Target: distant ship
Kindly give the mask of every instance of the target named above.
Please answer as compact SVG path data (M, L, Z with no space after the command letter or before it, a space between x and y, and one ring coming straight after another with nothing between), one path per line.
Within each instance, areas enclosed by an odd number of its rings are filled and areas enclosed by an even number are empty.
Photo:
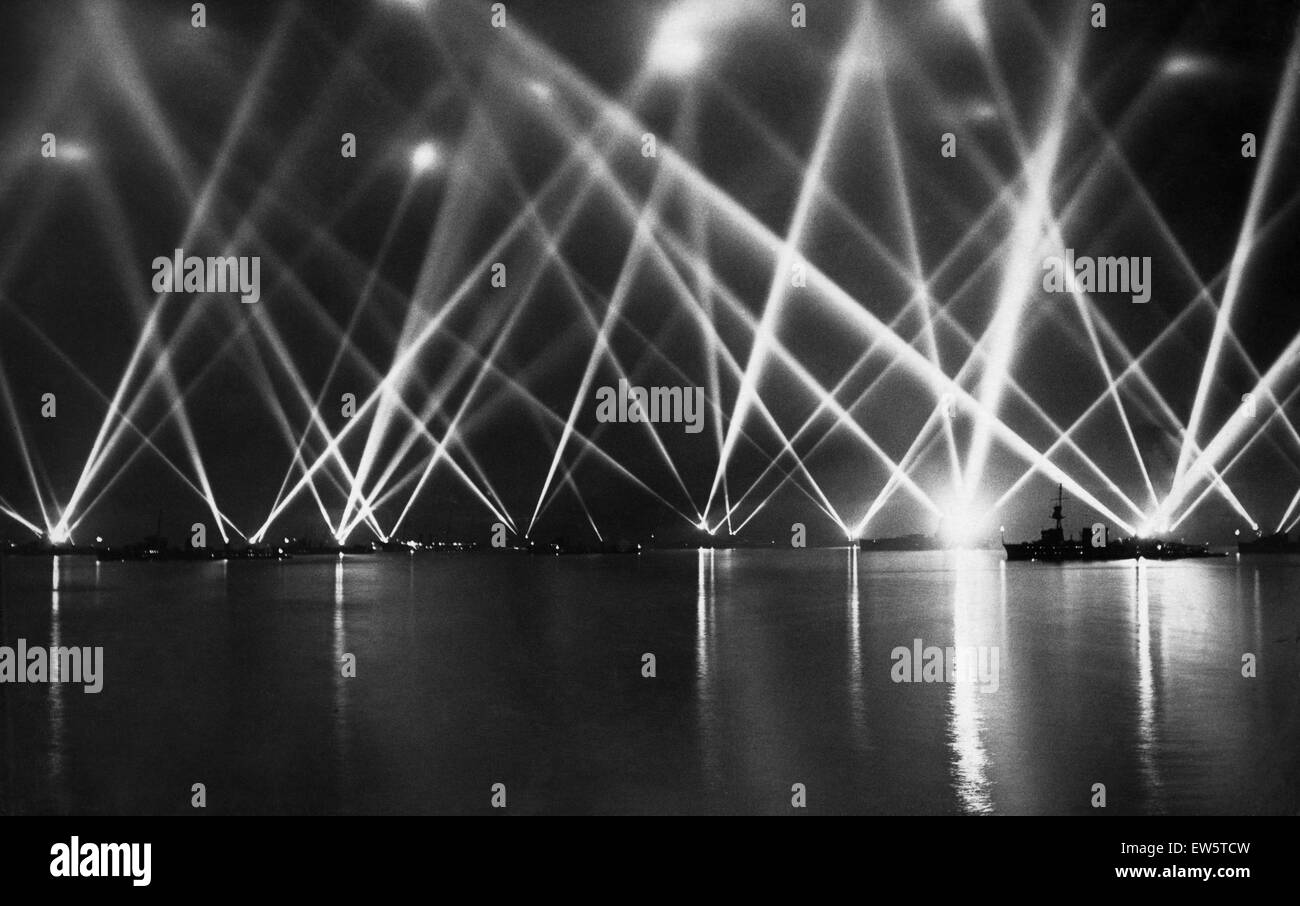
M1292 541L1284 530L1274 534L1258 538L1252 541L1239 541L1238 546L1239 553L1246 554L1287 554L1300 553L1300 540Z
M1109 540L1108 533L1103 533L1101 545L1094 545L1091 531L1087 526L1082 530L1078 539L1067 537L1063 528L1063 488L1058 484L1058 493L1052 512L1055 528L1041 530L1039 540L1003 545L1008 561L1038 561L1059 562L1075 560L1113 560L1140 559L1163 560L1223 556L1209 551L1208 544L1200 546L1158 539L1129 538Z

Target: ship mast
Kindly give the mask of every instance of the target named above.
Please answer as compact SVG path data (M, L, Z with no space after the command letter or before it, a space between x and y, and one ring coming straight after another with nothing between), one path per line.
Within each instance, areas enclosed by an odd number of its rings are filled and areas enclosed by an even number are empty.
M1063 486L1058 483L1058 495L1052 513L1052 518L1056 524L1056 530L1059 532L1063 531L1062 527L1063 519L1062 507L1063 505Z

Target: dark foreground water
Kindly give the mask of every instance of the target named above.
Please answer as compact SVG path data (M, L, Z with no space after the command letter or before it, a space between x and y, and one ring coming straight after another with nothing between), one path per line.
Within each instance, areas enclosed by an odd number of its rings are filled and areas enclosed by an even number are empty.
M205 784L208 813L481 813L489 811L493 784L505 783L508 811L519 813L791 812L792 786L804 784L809 813L1088 813L1100 782L1109 813L1300 813L1300 559L1276 558L1147 564L1007 564L995 553L854 554L846 550L651 552L640 557L537 557L484 554L385 555L205 564L96 564L90 558L6 559L0 603L0 644L103 646L104 687L97 695L70 684L0 685L0 811L7 813L190 813L193 783ZM922 646L979 646L998 655L996 682L894 682L892 651ZM656 678L642 677L644 653L654 653ZM1255 655L1255 678L1242 677L1244 653ZM341 676L346 654L356 657L356 678Z

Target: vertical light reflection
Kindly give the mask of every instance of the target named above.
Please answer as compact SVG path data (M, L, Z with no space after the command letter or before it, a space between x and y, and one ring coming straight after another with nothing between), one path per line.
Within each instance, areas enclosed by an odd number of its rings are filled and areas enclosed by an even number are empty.
M867 721L866 716L863 665L862 660L858 549L852 545L847 548L848 566L848 593L847 606L849 645L849 689L852 726L860 748L865 747L864 733Z
M17 794L14 788L13 779L16 773L14 747L14 729L7 691L0 690L0 725L4 731L4 739L0 749L4 759L4 770L0 777L0 809L11 815L17 810L10 805L17 802ZM5 555L0 552L0 639L8 639L5 614Z
M981 739L982 719L978 697L987 693L980 692L972 674L966 675L979 665L965 663L958 657L958 681L950 683L950 745L955 756L956 792L962 807L967 813L990 814L993 810L988 776L989 758ZM975 552L954 552L953 646L960 652L984 643L972 607L971 593L979 579Z
M714 647L715 553L713 549L700 548L697 552L697 578L696 687L698 728L705 782L711 785L718 772L718 750L714 743L716 714L712 667Z
M1254 646L1252 650L1255 654L1257 660L1256 667L1258 671L1258 659L1263 652L1262 613L1262 601L1261 578L1259 570L1257 566L1254 575L1254 590L1252 611L1254 630ZM1264 696L1252 696L1256 706L1256 720L1263 721L1267 720L1266 700Z
M1000 637L1000 669L1008 669L1010 665L1010 647L1008 643L1007 598L1007 562L1004 558L998 561L999 567L999 603Z
M1158 742L1156 736L1156 699L1151 645L1149 589L1150 573L1147 561L1139 559L1137 563L1137 594L1136 611L1139 681L1139 722L1138 729L1139 757L1143 779L1152 800L1152 811L1162 811L1161 782L1157 760Z
M332 632L333 638L333 663L335 691L334 700L334 748L336 775L341 788L344 782L347 711L346 678L342 674L343 660L346 650L346 640L344 614L344 587L343 583L344 555L340 553L335 565L334 578L334 607Z
M59 593L60 557L54 556L52 560L51 613L50 649L51 657L47 668L49 679L47 696L49 713L49 748L48 769L49 787L52 798L62 810L65 799L64 776L66 718L62 687L58 673L59 667L56 651L61 645L61 626Z
M697 552L697 622L696 645L697 667L697 690L702 698L707 685L707 679L709 671L708 646L708 585L705 576L711 576L712 568L712 551L701 548Z
M1254 650L1258 658L1258 653L1262 651L1263 646L1262 637L1262 605L1261 578L1259 568L1255 567L1254 576L1253 614L1254 632Z

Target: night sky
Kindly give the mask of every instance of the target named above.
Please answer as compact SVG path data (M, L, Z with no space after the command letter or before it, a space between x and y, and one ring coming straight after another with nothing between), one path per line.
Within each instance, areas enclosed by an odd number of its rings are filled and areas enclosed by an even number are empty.
M810 543L843 543L843 525L857 526L923 430L905 471L933 508L902 486L885 498L863 530L871 537L935 529L940 510L1016 539L1038 533L1058 482L1038 473L990 512L1030 465L996 433L975 486L956 491L945 429L925 429L944 391L825 290L829 282L976 398L985 390L1001 323L1011 327L997 417L1038 452L1104 397L1051 460L1098 501L1133 525L1141 521L1104 478L1146 513L1153 507L1135 445L1159 500L1170 493L1229 270L1259 180L1256 227L1196 438L1207 445L1298 334L1300 125L1283 90L1300 8L1281 2L1110 2L1100 29L1087 2L808 2L806 28L792 28L789 2L511 0L497 29L488 2L206 3L206 27L194 28L189 2L6 3L0 11L0 412L0 538L32 539L15 514L47 530L67 503L75 541L129 541L152 532L159 513L173 539L214 518L201 486L243 534L253 535L304 470L341 431L339 451L388 532L409 503L438 440L451 436L396 534L486 539L500 508L523 533L543 498L532 537L689 539L709 496L774 275L784 287L749 405L724 470L733 519L743 540L788 539L792 522L807 524ZM1300 483L1297 371L1287 362L1271 385L1283 411L1260 395L1253 425L1216 460L1232 493L1266 532L1276 529ZM1078 255L1151 257L1151 302L1100 292L1078 305L1041 289L1045 226L1035 223L1019 283L1010 250L1049 136L1058 138L1044 182L1046 210ZM704 387L710 400L702 432L597 422L595 390L625 377L638 386ZM261 301L243 305L235 294L153 293L151 261L182 246L187 254L260 256ZM346 467L331 457L311 475L331 527L306 487L277 515L268 534L329 536L349 500ZM1220 493L1210 493L1173 534L1223 543L1250 525ZM819 277L790 288L774 251L798 218L798 253ZM977 415L960 404L950 423L959 466L969 466ZM1067 489L1069 529L1109 518ZM340 410L347 392L363 404L392 373L385 400L349 421ZM727 512L720 486L705 519L716 526ZM1150 346L1137 376L1107 385ZM929 290L929 306L915 305L916 267ZM809 382L833 393L846 415L832 412ZM1242 157L1246 132L1257 135L1258 156ZM45 393L56 395L56 418L41 417ZM356 157L341 155L343 133L356 136ZM506 286L492 286L492 263L505 264ZM956 157L940 154L945 132L956 136ZM45 133L56 136L57 156L41 156ZM643 132L654 133L657 156L645 157ZM819 179L803 190L820 145Z

